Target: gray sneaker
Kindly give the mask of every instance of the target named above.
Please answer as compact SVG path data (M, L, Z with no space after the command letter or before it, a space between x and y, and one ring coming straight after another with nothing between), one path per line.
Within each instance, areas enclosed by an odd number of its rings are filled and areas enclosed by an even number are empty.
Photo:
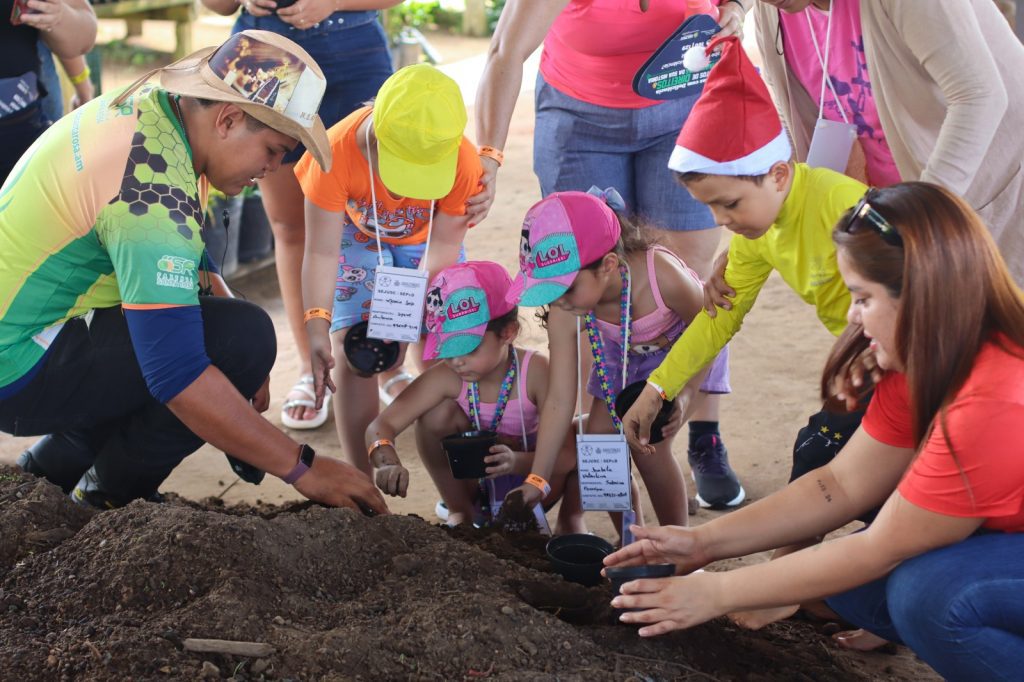
M708 434L698 438L693 448L688 450L688 459L697 490L696 498L701 507L713 509L724 509L737 506L745 500L745 492L736 475L729 465L727 451L719 436L714 434Z

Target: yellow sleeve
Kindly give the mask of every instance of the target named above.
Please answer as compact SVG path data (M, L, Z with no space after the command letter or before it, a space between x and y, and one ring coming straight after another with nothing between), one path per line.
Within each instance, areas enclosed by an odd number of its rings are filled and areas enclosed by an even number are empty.
M761 254L756 241L751 241L741 237L733 237L729 249L729 260L725 274L726 281L736 293L731 311L718 308L716 318L711 318L704 309L693 319L661 364L649 377L650 381L663 388L670 399L674 398L691 379L713 360L740 328L745 316L753 306L762 287L774 268Z

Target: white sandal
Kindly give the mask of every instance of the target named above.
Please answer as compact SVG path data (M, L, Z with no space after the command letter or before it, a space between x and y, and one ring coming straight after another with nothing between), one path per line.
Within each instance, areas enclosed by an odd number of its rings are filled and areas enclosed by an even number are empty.
M312 419L297 419L290 416L288 411L295 407L315 408L315 401L314 378L312 374L304 374L290 390L289 393L297 392L306 395L306 398L286 400L281 409L281 419L282 425L290 429L299 430L307 430L319 428L326 422L330 411L330 405L331 393L330 389L326 389L323 404Z
M380 401L385 407L390 405L394 401L395 397L390 394L391 389L396 383L404 381L411 383L416 377L406 371L402 371L388 379L379 388L379 397Z

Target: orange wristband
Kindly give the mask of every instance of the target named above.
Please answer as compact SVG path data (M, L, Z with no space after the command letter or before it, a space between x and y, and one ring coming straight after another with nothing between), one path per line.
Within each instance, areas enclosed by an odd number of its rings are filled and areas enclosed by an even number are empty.
M545 497L551 492L551 487L546 480L538 475L531 473L526 478L524 482L540 490Z
M332 315L329 310L322 308L311 308L305 311L303 322L306 323L315 318L323 319L329 322L332 322Z
M504 156L502 151L494 147L488 146L480 146L478 149L479 156L486 157L495 160L499 167L503 164Z
M649 380L648 379L646 383L657 391L662 399L667 401L668 397L666 391L662 387L655 383Z
M385 439L380 439L375 441L368 449L367 454L368 454L368 458L371 457L375 450L383 446L394 446L394 444L391 440Z

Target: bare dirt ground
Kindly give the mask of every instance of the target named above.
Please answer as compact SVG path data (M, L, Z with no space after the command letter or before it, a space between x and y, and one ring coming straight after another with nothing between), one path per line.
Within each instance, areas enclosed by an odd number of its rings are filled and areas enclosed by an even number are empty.
M724 679L939 679L903 647L891 654L843 652L807 623L790 621L750 635L722 621L651 643L606 622L607 588L576 589L547 573L537 546L508 546L507 538L454 536L434 526L437 496L408 434L399 439L399 451L412 476L408 498L388 500L396 517L362 520L346 512L293 506L299 495L272 477L257 487L237 480L220 452L208 445L186 460L162 487L175 498L168 506L135 503L125 510L93 516L67 506L54 488L28 483L10 471L0 477L0 654L22 677L128 679L217 677L329 679L678 679L694 676ZM722 402L721 432L751 502L785 485L795 433L818 406L816 382L831 340L810 309L773 277L731 348L733 393ZM523 93L514 117L496 202L487 220L469 232L468 255L515 268L521 218L540 194L532 169L532 93ZM272 267L233 283L239 294L265 307L274 319L279 341L278 361L272 373L273 402L266 418L280 426L280 406L288 388L302 372L285 322ZM270 641L280 652L257 666L252 659L181 652L183 636ZM319 430L292 433L321 453L340 455L332 420ZM441 52L467 58L482 51L487 41L433 38ZM10 463L31 440L0 435L0 463ZM196 30L211 43L220 41L230 24L216 19ZM148 21L144 38L167 50L167 26ZM606 516L590 513L587 525L608 539L615 536ZM527 319L524 345L544 349L544 334ZM690 521L700 525L717 514L702 509ZM763 560L764 556L718 563L720 568ZM685 465L685 437L677 439L676 454ZM244 506L233 514L221 513L221 506ZM119 72L109 78L130 81L131 72Z

